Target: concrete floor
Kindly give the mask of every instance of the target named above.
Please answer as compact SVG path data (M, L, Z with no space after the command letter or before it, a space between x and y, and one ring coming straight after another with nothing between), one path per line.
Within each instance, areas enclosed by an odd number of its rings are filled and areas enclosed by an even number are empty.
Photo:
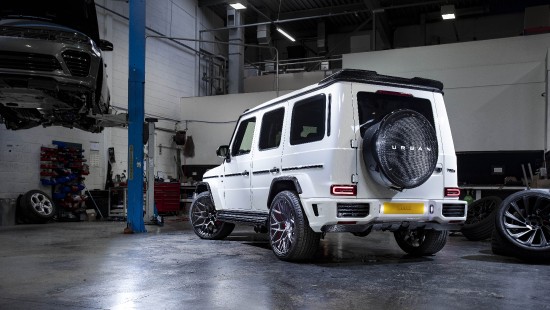
M511 258L496 256L490 252L490 242L470 242L460 235L451 236L445 248L435 256L423 258L409 258L399 249L390 233L376 232L364 238L356 237L350 234L329 234L322 242L316 260L301 264L282 262L271 253L266 235L255 234L250 226L240 226L224 241L201 240L190 229L189 223L177 217L167 217L165 227L147 226L149 233L129 235L122 234L125 222L87 222L8 226L0 227L0 309L521 309L550 309L550 265L528 265Z

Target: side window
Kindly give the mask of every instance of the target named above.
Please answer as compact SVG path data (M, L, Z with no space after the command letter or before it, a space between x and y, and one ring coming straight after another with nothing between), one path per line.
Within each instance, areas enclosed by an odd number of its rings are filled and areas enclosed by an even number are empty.
M282 132L284 115L284 108L281 108L265 113L262 119L260 133L259 150L264 150L273 148L277 148L280 144Z
M237 130L234 141L232 146L231 155L236 156L250 153L253 137L256 120L255 118L251 118L241 122Z
M326 111L326 98L325 94L320 94L310 98L296 102L293 107L291 125L290 144L294 145L312 142L321 140L325 137Z

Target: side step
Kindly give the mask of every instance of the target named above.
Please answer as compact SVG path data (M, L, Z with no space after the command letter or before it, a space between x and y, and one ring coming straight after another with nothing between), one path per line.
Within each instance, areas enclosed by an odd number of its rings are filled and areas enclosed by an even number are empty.
M269 213L265 212L249 211L222 210L221 210L217 212L217 219L221 221L248 224L255 225L266 225L268 219Z

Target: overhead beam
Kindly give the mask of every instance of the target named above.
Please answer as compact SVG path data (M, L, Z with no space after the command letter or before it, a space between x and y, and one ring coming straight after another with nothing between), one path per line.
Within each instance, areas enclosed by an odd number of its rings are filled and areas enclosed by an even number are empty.
M198 3L199 8L206 7L207 7L220 4L227 3L227 0L199 0Z
M389 47L392 47L393 38L393 34L390 27L386 17L383 11L380 11L381 7L379 0L364 0L363 3L370 11L375 12L375 16L373 17L375 22L374 24L375 28L372 35L376 38L376 32L378 32L384 44ZM376 46L371 48L375 51Z
M281 13L279 17L280 20L292 19L305 17L310 16L337 14L348 12L352 12L359 11L367 9L367 7L363 4L351 4L347 5L344 5L312 9L295 11L291 12Z

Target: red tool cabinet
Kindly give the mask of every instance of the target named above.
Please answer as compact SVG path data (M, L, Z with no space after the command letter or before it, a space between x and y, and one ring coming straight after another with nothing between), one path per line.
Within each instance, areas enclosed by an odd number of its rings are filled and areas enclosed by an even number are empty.
M157 182L154 186L154 195L157 211L160 213L175 213L179 212L180 208L180 183L161 183Z

